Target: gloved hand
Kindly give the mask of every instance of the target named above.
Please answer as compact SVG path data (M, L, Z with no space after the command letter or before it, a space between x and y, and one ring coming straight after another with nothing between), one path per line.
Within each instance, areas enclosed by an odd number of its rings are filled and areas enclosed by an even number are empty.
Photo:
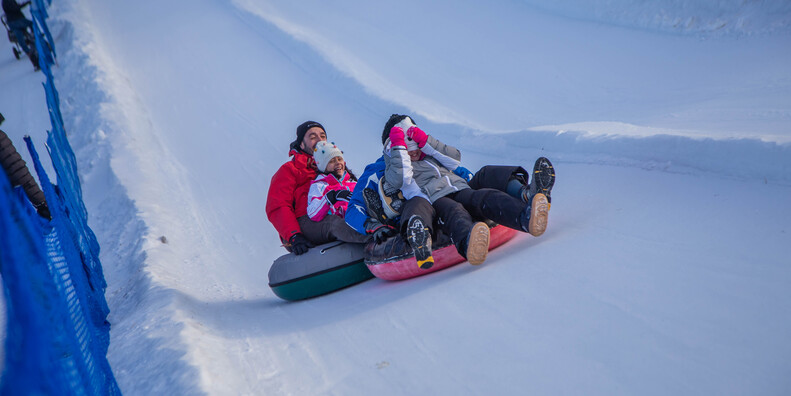
M422 149L425 145L427 141L428 135L417 126L411 126L407 132L406 135L417 143L418 147Z
M390 131L389 135L391 143L391 147L394 146L399 146L406 147L405 136L403 129L395 125Z
M378 244L382 243L388 238L396 234L396 230L391 226L383 224L375 219L369 218L365 223L365 227L367 234L372 235L374 241Z
M332 190L328 192L325 195L330 204L334 206L338 201L342 201L349 202L351 194L351 191L345 190Z
M297 233L292 235L289 241L291 247L291 251L296 255L300 255L305 253L314 246L302 233Z
M453 170L453 173L459 176L464 179L468 182L471 181L474 175L468 169L461 166L458 166L457 168Z

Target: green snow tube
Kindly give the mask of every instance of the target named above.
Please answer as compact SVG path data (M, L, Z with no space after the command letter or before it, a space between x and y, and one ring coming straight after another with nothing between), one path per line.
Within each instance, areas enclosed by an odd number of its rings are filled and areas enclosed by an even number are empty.
M364 262L364 244L359 244L339 242L333 242L312 248L306 253L298 256L290 253L282 256L273 263L269 272L269 285L275 294L282 299L292 301L307 299L329 293L364 281L374 277Z

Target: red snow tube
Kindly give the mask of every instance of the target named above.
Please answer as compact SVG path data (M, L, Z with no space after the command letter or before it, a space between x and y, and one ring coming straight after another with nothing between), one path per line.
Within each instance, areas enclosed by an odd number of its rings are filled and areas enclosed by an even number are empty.
M400 236L392 237L382 244L369 243L366 247L366 256L365 263L369 269L376 277L387 280L399 280L416 277L441 270L465 261L463 257L459 255L455 247L447 236L441 234L434 245L433 256L435 261L433 266L428 269L419 269L413 251ZM491 229L489 250L496 248L514 237L518 231L507 227L498 225Z

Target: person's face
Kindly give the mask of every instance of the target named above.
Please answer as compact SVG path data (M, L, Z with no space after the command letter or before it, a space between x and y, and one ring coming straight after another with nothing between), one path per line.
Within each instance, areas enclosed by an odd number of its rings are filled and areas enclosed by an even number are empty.
M300 146L304 151L308 152L312 152L318 142L327 140L325 131L319 127L311 127L306 133Z
M416 150L408 151L409 156L411 161L416 161L420 160L420 158L422 151L419 149Z
M337 177L341 177L345 169L345 160L339 156L334 158L330 160L325 170L326 173L331 173Z

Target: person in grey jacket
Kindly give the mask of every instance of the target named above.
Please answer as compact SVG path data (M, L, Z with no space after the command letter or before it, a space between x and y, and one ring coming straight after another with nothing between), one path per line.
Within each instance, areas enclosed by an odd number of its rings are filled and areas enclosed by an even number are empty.
M487 224L473 219L487 219L510 228L529 233L534 236L541 236L546 231L549 207L548 193L554 183L554 170L548 160L542 157L537 162L538 173L533 177L533 181L523 199L519 199L505 192L490 188L472 189L466 180L453 172L460 165L461 153L455 147L445 144L421 130L408 116L393 114L385 127L382 137L386 167L384 176L386 189L400 189L406 199L422 197L430 201L436 212L441 230L450 236L458 252L472 264L480 264L485 261L489 246L489 228ZM434 219L419 219L425 228L429 228ZM412 218L407 229L408 241L411 245L412 222ZM548 166L543 168L539 166L543 158Z

